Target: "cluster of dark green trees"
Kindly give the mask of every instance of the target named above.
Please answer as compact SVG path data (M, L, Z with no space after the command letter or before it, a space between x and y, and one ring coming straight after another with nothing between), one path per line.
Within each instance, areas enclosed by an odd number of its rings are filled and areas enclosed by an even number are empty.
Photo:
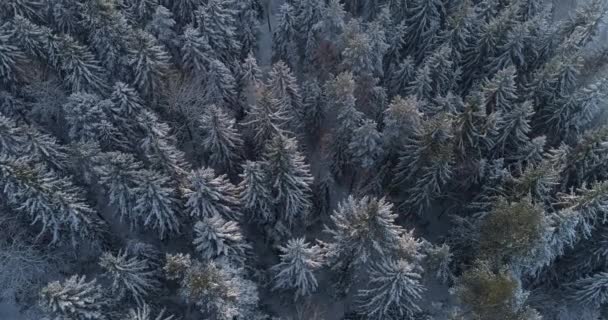
M478 320L601 319L608 316L608 131L604 124L608 93L608 49L596 40L607 19L608 2L589 0L564 20L557 20L550 5L542 0L311 0L263 2L258 0L0 0L0 231L0 296L19 300L32 319L90 320L261 319L311 319L334 303L344 305L345 314L324 314L327 319L474 319ZM292 300L311 306L310 310L293 307Z

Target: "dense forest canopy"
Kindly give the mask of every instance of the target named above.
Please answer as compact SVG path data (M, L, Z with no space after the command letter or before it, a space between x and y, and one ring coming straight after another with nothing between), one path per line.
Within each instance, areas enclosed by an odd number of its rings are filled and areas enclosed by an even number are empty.
M588 0L563 16L544 0L0 0L0 318L47 320L239 320L290 319L608 320L608 129L606 125L608 47L599 36L607 21L608 0Z

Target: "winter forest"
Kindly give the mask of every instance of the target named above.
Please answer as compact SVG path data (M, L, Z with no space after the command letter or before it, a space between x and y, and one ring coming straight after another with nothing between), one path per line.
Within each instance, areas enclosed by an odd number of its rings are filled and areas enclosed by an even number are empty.
M0 320L488 320L608 320L608 44L602 32L608 19L608 0L585 0L564 10L559 1L531 0L0 0Z

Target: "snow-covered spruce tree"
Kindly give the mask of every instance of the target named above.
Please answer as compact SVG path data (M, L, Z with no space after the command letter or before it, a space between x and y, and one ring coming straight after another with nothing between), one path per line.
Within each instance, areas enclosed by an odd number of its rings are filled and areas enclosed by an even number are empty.
M0 14L0 18L9 19L18 16L23 16L32 19L41 17L40 11L43 7L43 3L39 1L31 0L8 0L0 4L0 9L3 14Z
M159 237L163 240L167 236L179 232L180 224L177 211L179 203L176 197L176 192L171 185L169 178L158 172L145 169L139 171L136 185L133 190L133 195L136 200L133 209L134 214L143 225L143 227L153 229L158 232Z
M516 69L513 67L508 67L497 72L493 78L485 81L481 89L481 94L483 98L483 104L488 115L496 111L507 113L516 108L517 100L518 99L516 81L515 82L516 74Z
M426 268L426 272L433 272L436 279L442 283L447 284L453 277L452 271L450 269L450 263L452 262L453 256L449 246L445 243L440 246L438 245L433 245L427 249Z
M172 12L168 8L158 4L151 19L147 25L145 30L149 32L159 40L163 44L169 48L173 48L176 43L177 34L175 30L176 20L175 22ZM184 3L188 1L180 1L177 3Z
M79 239L98 240L105 227L104 223L100 220L96 212L84 201L84 191L72 183L68 177L60 177L41 163L32 163L28 158L19 158L3 155L0 159L0 184L7 205L17 212L30 219L33 224L40 224L39 236L50 234L49 242L54 243L62 240L70 239L73 245L77 244Z
M186 162L184 153L176 147L176 137L170 134L170 127L165 123L161 122L155 114L149 111L144 111L136 116L138 126L141 131L141 137L139 137L138 146L142 152L147 162L152 168L165 171L170 174L174 178L180 181L189 169L190 165Z
M158 44L157 40L149 33L142 31L138 31L134 36L132 45L127 56L129 65L131 70L131 82L140 92L142 96L148 98L157 96L162 89L162 85L164 78L169 70L169 57L162 45Z
M95 320L106 320L106 314L104 309L107 303L107 299L104 295L102 287L96 283L96 279L86 282L85 276L74 275L62 282L56 281L50 283L41 289L40 294L40 305L44 312L56 319L67 319L82 320L86 319Z
M174 15L176 16L176 20L182 25L186 25L190 23L195 23L197 16L197 8L204 3L202 0L184 0L180 1L174 1L168 2Z
M277 17L277 25L273 34L273 61L284 61L292 67L296 65L296 59L290 59L292 52L296 52L296 38L297 40L296 19L293 6L288 3L284 3L280 8Z
M608 300L608 274L605 272L600 272L579 280L569 285L568 292L571 299L585 306L586 308L597 309Z
M291 121L291 126L292 131L297 132L302 126L303 113L302 106L302 98L300 94L300 90L295 77L288 66L283 61L278 61L273 66L269 74L268 87L270 88L272 96L278 101L278 106L280 111L290 115Z
M531 141L528 135L531 131L530 121L534 113L532 104L528 101L517 105L510 111L498 116L496 135L493 139L493 143L497 152L504 155L510 155L518 160L517 157L522 151L527 150Z
M222 320L230 320L234 319L243 320L252 318L258 303L258 295L255 283L244 278L241 270L236 270L227 264L214 262L202 263L181 254L167 256L167 263L165 267L169 278L178 280L180 284L180 294L187 302L198 306L204 315Z
M295 22L296 38L297 36L298 53L300 53L301 59L301 63L304 63L304 69L310 69L310 66L305 65L312 62L313 50L317 45L317 41L315 35L314 28L323 17L323 12L325 9L325 1L319 0L303 0L294 5Z
M117 297L122 298L128 297L133 299L140 305L144 303L145 298L157 290L159 283L155 277L155 272L149 268L147 261L136 257L128 256L126 252L119 251L116 255L110 252L106 252L102 254L99 261L99 265L104 269L104 276L108 278L111 282L111 287L112 293L117 294Z
M68 130L68 137L73 141L95 141L105 145L111 145L117 137L119 140L118 133L109 120L101 105L102 101L98 95L85 93L74 93L69 97L67 102L63 107L64 115Z
M187 200L185 204L186 210L190 216L200 219L207 218L218 215L231 220L236 220L240 217L238 193L236 188L228 179L226 175L216 175L214 170L209 168L195 170L188 175L188 181L182 192L184 196Z
M383 120L384 126L382 134L384 140L383 145L385 149L393 156L398 152L400 148L407 140L407 138L411 136L419 129L422 122L423 113L421 111L422 102L415 97L402 98L401 96L396 96L385 111Z
M386 85L388 89L390 96L404 96L409 92L408 88L410 84L414 79L416 75L415 65L412 59L409 57L399 63L399 65L391 71L386 81L387 81Z
M337 125L332 134L332 141L330 150L332 163L331 164L331 171L338 177L342 177L349 172L349 168L351 164L351 156L349 152L349 146L352 140L354 130L360 126L363 120L363 114L355 108L356 100L354 95L355 89L355 83L352 73L348 72L339 75L328 83L326 90L327 99L335 104L337 110ZM330 105L329 108L334 107Z
M247 108L251 105L255 104L256 91L261 84L262 86L262 72L258 65L256 58L253 52L249 52L243 63L241 65L238 76L239 91L241 95L240 102Z
M173 320L175 319L173 315L165 315L165 311L164 309L157 313L156 317L153 316L151 311L149 305L145 304L144 305L135 309L130 309L129 312L120 320Z
M240 227L236 221L228 221L217 214L197 222L194 227L194 238L193 243L197 251L201 254L205 261L221 258L233 262L243 264L246 256L246 253L251 247L246 243Z
M376 55L382 54L382 52L376 52L373 46L373 40L363 27L359 20L353 19L346 26L341 40L342 46L343 65L345 70L348 70L358 76L372 76L383 70L377 70Z
M301 297L305 297L315 292L319 285L313 272L323 265L321 248L317 245L312 246L302 238L290 239L285 246L279 246L281 262L271 268L276 274L274 277L274 290L281 289L295 290L295 300Z
M421 283L421 276L416 269L414 265L405 260L399 260L395 261L390 259L372 264L370 274L369 289L362 289L358 291L357 296L360 304L358 307L360 313L371 319L411 319L416 312L420 312L419 302L425 289Z
M156 8L159 4L159 0L122 0L121 6L123 6L126 14L129 20L143 24L151 18L154 13Z
M469 159L475 161L484 157L486 153L493 148L493 138L496 134L497 117L498 113L487 114L481 94L474 93L466 102L464 109L457 114L455 121L455 145L459 157L463 159Z
M331 215L332 225L325 227L325 231L332 237L325 247L329 265L333 268L348 268L356 264L367 266L373 261L380 259L389 259L396 256L400 249L400 237L405 231L394 222L397 215L392 212L393 205L383 198L379 199L366 196L358 200L351 196L340 203L338 207Z
M421 214L431 205L431 201L441 194L445 186L451 178L453 173L454 158L452 121L449 115L441 113L423 123L420 129L406 143L400 153L399 162L394 170L393 183L395 187L401 187L407 190L404 205L412 206L412 211Z
M240 1L235 5L238 5L236 22L237 28L236 27L237 38L241 46L240 55L241 58L246 57L249 53L253 52L258 48L257 39L260 27L261 27L259 19L261 18L261 5L258 0L246 0Z
M208 69L208 65L213 58L213 54L207 38L201 34L199 30L190 25L188 25L185 29L181 37L181 59L182 69L189 74L197 74L204 72Z
M229 1L213 0L209 0L205 5L201 6L196 10L197 22L198 27L203 35L207 36L209 41L209 45L213 48L221 62L227 65L239 59L240 55L240 44L236 28L238 25L236 20L237 14L235 6L235 2Z
M604 180L608 177L608 169L603 165L608 159L608 151L606 142L608 142L608 127L604 127L592 130L580 136L578 143L571 147L565 146L560 147L561 152L565 163L564 175L563 179L565 187L569 188L573 186L579 187L587 183L592 183Z
M205 82L205 99L208 104L214 104L221 106L232 108L236 108L235 103L236 92L235 91L236 81L229 68L219 60L214 59L210 61L207 72Z
M107 89L106 74L93 54L69 35L62 35L57 38L53 44L56 48L57 55L54 59L51 55L48 59L52 62L55 58L59 64L55 66L57 68L65 82L66 87L74 92L84 91L97 92L102 92Z
M112 92L109 99L112 104L105 110L114 126L131 144L136 144L137 130L138 125L136 120L137 116L142 112L144 103L135 89L128 85L122 82L116 82L113 87Z
M407 49L407 53L413 56L419 61L424 57L435 40L442 25L442 16L444 13L444 5L442 1L438 0L424 1L426 0L415 0L409 6L407 16L407 28L406 39L404 39L404 43L408 44Z
M252 220L258 223L267 223L275 221L275 217L272 211L272 199L270 191L266 183L268 180L260 162L247 161L242 165L241 181L238 186L239 194L239 200L241 207L246 215L246 220Z
M243 142L238 131L235 127L235 120L231 118L219 107L212 105L206 108L200 120L200 128L203 134L202 145L207 158L207 163L211 166L223 172L235 172L241 157Z
M351 142L349 145L349 151L353 158L352 160L361 168L365 170L369 170L375 167L383 152L382 145L383 140L381 134L377 129L377 124L373 120L365 119L360 127L356 128L353 132L353 137Z
M325 98L317 80L312 80L304 83L302 95L303 96L302 107L302 117L303 128L307 135L313 139L319 136L319 133L326 116L325 103Z
M280 103L272 94L269 88L263 86L258 88L256 104L250 106L243 124L247 130L247 134L250 138L255 151L259 153L265 149L266 143L276 136L283 134L285 125L290 119L289 115L280 110Z
M139 180L139 176L143 168L143 164L134 159L133 155L117 152L109 152L101 155L99 163L94 169L100 184L108 197L109 203L117 212L122 220L129 221L132 227L137 224L138 218L133 210L136 200L133 195L134 190Z
M311 196L311 185L313 181L309 166L305 161L303 157L298 150L297 141L293 138L288 138L282 135L278 135L269 142L263 155L261 165L265 173L267 180L267 187L270 191L274 210L277 218L286 226L291 229L296 221L303 221L307 216L312 205Z

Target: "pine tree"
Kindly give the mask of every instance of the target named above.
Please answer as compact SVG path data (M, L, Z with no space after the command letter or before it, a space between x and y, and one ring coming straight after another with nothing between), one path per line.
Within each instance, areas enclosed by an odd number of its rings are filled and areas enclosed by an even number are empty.
M369 170L375 167L375 166L382 155L382 135L377 129L377 125L374 121L366 119L358 128L353 131L353 138L349 145L349 153L353 156L353 160L357 165L365 170Z
M241 150L243 143L238 132L235 127L235 121L232 119L218 107L211 105L206 108L204 113L201 118L200 124L200 128L203 134L203 138L202 143L208 159L208 164L213 167L223 171L231 172L235 171L241 158Z
M33 224L39 224L41 228L39 236L49 233L51 237L50 242L55 243L66 238L71 240L73 245L77 244L79 239L86 238L94 241L98 239L105 226L96 213L84 200L84 191L77 187L66 177L61 177L41 164L32 163L26 158L17 158L3 155L0 159L0 183L6 203L18 213L29 218Z
M205 260L211 260L219 258L224 258L230 261L237 262L241 264L244 262L246 253L251 247L246 243L239 225L234 221L227 221L219 215L215 215L205 218L201 221L197 222L194 227L194 238L193 243L198 251Z
M188 256L180 255L174 256L168 255L165 270L170 271L169 277L180 281L180 294L186 301L196 304L206 316L222 320L239 319L237 320L251 319L258 302L258 295L256 286L252 281L244 279L241 272L232 268L228 265L211 262L203 264L197 261L192 261Z
M405 58L395 69L395 71L390 74L387 85L389 92L390 96L404 96L408 91L407 89L409 85L413 81L416 74L415 67L414 63L411 58Z
M432 45L441 27L441 21L444 9L442 1L436 0L427 1L423 0L415 0L408 9L407 23L408 27L404 43L409 44L408 54L412 55L419 61L428 51L430 45Z
M70 35L62 35L56 40L57 60L59 64L57 67L65 82L67 87L73 92L85 91L98 92L102 92L107 89L106 76L103 69L90 51L85 47L77 42ZM51 55L49 60L54 61Z
M171 8L176 17L178 22L182 25L186 25L195 22L197 15L197 9L200 5L204 5L202 0L182 0L180 1L169 2L172 6Z
M112 123L117 129L131 144L135 144L135 138L137 137L138 125L136 121L137 116L143 111L143 102L136 90L130 86L122 82L116 82L113 87L113 89L109 99L111 101L111 105L106 112L111 120Z
M239 204L236 187L229 181L226 175L216 175L213 169L206 168L193 171L188 177L188 186L182 191L187 201L185 205L188 213L193 217L200 219L216 216L221 216L231 220L237 220L240 215L238 208Z
M394 169L393 185L407 188L407 198L404 204L412 207L415 212L421 214L431 205L431 201L441 194L445 186L452 177L454 161L453 138L453 131L450 117L444 114L440 114L427 121L421 127L407 142L401 151L398 165Z
M403 98L397 95L392 101L388 108L385 110L383 136L385 141L383 145L393 156L407 140L407 138L413 135L420 127L422 123L422 117L423 115L420 109L422 103L414 97Z
M365 289L359 290L358 295L361 305L359 306L360 312L370 319L400 319L413 317L415 313L419 312L422 310L418 305L418 300L420 300L425 289L421 283L421 275L417 271L413 265L404 260L395 261L389 260L384 262L380 262L372 266L370 276L369 289Z
M292 52L296 52L296 40L298 32L296 29L296 19L294 9L289 3L285 3L280 7L277 19L277 25L273 34L273 61L285 61L292 67L296 65L294 60L290 58Z
M145 303L143 306L136 309L130 309L128 313L123 320L174 320L173 315L165 315L164 309L158 313L156 317L151 315L150 307Z
M317 246L312 246L302 238L288 240L286 246L279 246L281 262L271 268L276 274L274 277L275 284L273 289L295 289L295 300L301 297L305 297L316 291L318 284L315 276L313 272L322 266L322 259L321 248Z
M604 272L600 272L588 277L578 280L572 284L571 284L569 289L571 298L581 304L589 308L596 309L608 300L608 284L607 280L608 274Z
M58 319L82 319L101 320L106 319L104 311L104 306L106 303L101 286L97 284L95 279L87 283L85 276L74 275L62 282L56 281L50 283L41 289L40 294L40 304L44 311Z
M415 96L420 99L427 101L431 101L434 97L433 92L433 80L431 76L431 71L430 66L426 64L417 70L414 78L411 82L407 89L408 94Z
M70 96L67 103L63 106L66 121L69 129L68 136L72 141L96 141L101 143L108 139L112 139L112 136L116 136L115 128L112 125L106 115L101 108L101 98L95 94L79 93L75 93ZM111 135L108 138L107 134Z
M174 20L173 15L167 8L159 4L156 8L151 20L146 27L145 30L149 32L159 40L163 44L169 48L173 48L176 41L175 41L177 34L175 30L176 21ZM174 4L180 3L184 3L187 1L179 1Z
M242 179L238 186L239 192L239 201L244 211L247 215L249 220L253 220L259 223L273 222L274 218L272 211L272 201L271 194L266 182L268 180L260 162L246 161L243 165L243 170L240 176Z
M331 216L332 226L326 226L325 230L332 238L326 246L328 261L332 268L348 268L354 265L362 265L366 266L378 259L389 259L396 256L400 249L401 237L404 232L395 222L397 215L392 212L393 205L383 198L379 199L367 196L359 199L349 196L349 198L341 202Z
M354 130L360 126L363 120L363 114L355 108L356 99L354 95L355 89L355 84L352 73L343 73L339 75L327 85L326 93L328 101L332 101L336 104L338 125L332 134L331 157L332 161L331 166L331 170L336 176L341 177L347 173L351 162L351 157L348 146L352 140Z
M259 32L260 24L259 17L260 19L260 10L258 0L246 0L239 2L238 6L237 27L236 31L238 40L241 44L240 57L245 57L250 53L257 49L257 37Z
M79 10L80 8L79 3L75 3L71 1L67 0L57 0L47 4L49 11L49 15L48 19L52 27L56 30L64 33L69 34L75 31L77 27Z
M326 117L325 102L325 98L321 88L316 80L311 80L304 83L302 93L303 99L302 103L303 125L305 132L311 137L318 137L321 128Z
M127 56L131 70L131 78L132 83L140 92L145 97L152 97L157 95L162 88L163 79L166 75L169 68L169 57L162 45L159 45L154 37L148 33L141 31L136 34L131 47Z
M143 164L135 160L133 155L116 152L109 152L102 155L103 160L95 167L95 171L99 179L99 182L104 189L109 199L109 204L113 206L122 219L127 219L133 227L138 220L137 216L133 214L136 199L133 195L134 190L139 180L139 176L143 168Z
M11 42L14 44L30 57L44 59L46 55L45 52L45 45L44 36L45 32L50 32L45 27L41 27L33 23L29 20L21 16L16 16L9 22L3 26L7 30Z
M237 24L236 20L237 14L233 7L234 3L218 0L210 0L203 6L199 7L196 11L198 26L202 34L208 37L210 46L216 51L222 63L227 65L238 59L240 55L240 49L241 44L238 40L237 29Z
M193 74L204 72L208 69L207 67L213 58L213 52L209 44L207 37L201 35L199 30L189 25L185 29L181 38L182 46L181 44L182 68L187 72Z
M498 111L507 113L516 108L515 104L517 103L517 89L515 80L516 76L516 69L513 67L508 67L497 72L497 74L490 80L486 80L481 90L486 113L489 114Z
M303 117L302 102L302 98L300 94L300 90L298 85L296 79L287 65L283 61L279 61L274 64L269 74L268 88L270 88L272 95L278 102L278 106L280 111L293 116L291 116L293 129L298 129L302 126L301 122Z
M253 143L254 149L259 152L263 150L268 141L284 132L283 128L289 120L288 115L280 109L279 101L272 96L270 89L266 87L263 87L258 89L258 98L256 104L251 106L247 113L244 124L248 131L248 135Z
M100 258L99 264L104 270L104 275L112 281L111 288L112 292L116 294L120 297L131 296L139 305L143 304L145 297L157 290L159 283L155 278L154 271L149 269L147 261L133 257L128 256L126 252L119 252L115 255L110 252L104 252Z
M43 4L39 1L33 0L8 0L0 4L0 13L1 11L0 17L7 20L16 16L23 16L31 19L40 17L40 10Z
M159 0L123 0L121 5L123 6L129 19L129 20L136 21L142 24L146 22L151 18L159 4Z
M266 175L268 188L270 189L275 211L280 220L291 229L296 221L300 221L307 216L312 205L311 198L311 186L313 179L310 173L309 165L304 162L304 158L298 150L296 139L280 135L275 137L268 144L262 158L262 167Z
M205 92L205 101L209 104L215 104L219 106L224 106L234 108L235 106L235 95L236 97L235 89L236 81L231 72L222 62L216 59L210 61L206 77Z
M377 71L376 54L382 54L374 51L373 43L374 39L362 28L361 23L357 20L351 20L346 26L342 38L343 48L342 52L344 69L351 70L356 76L364 76L362 75L373 76Z
M161 239L164 239L167 235L174 234L179 232L180 222L177 215L178 201L175 195L175 191L170 185L170 179L157 172L142 169L137 177L138 181L136 186L132 192L136 200L133 209L134 215L138 217L138 220L143 222L143 226L157 231Z
M530 143L530 139L527 135L531 132L530 121L534 113L533 108L530 102L525 102L522 104L516 105L514 109L506 113L498 118L497 129L497 136L494 140L494 143L497 149L504 154L519 154Z

